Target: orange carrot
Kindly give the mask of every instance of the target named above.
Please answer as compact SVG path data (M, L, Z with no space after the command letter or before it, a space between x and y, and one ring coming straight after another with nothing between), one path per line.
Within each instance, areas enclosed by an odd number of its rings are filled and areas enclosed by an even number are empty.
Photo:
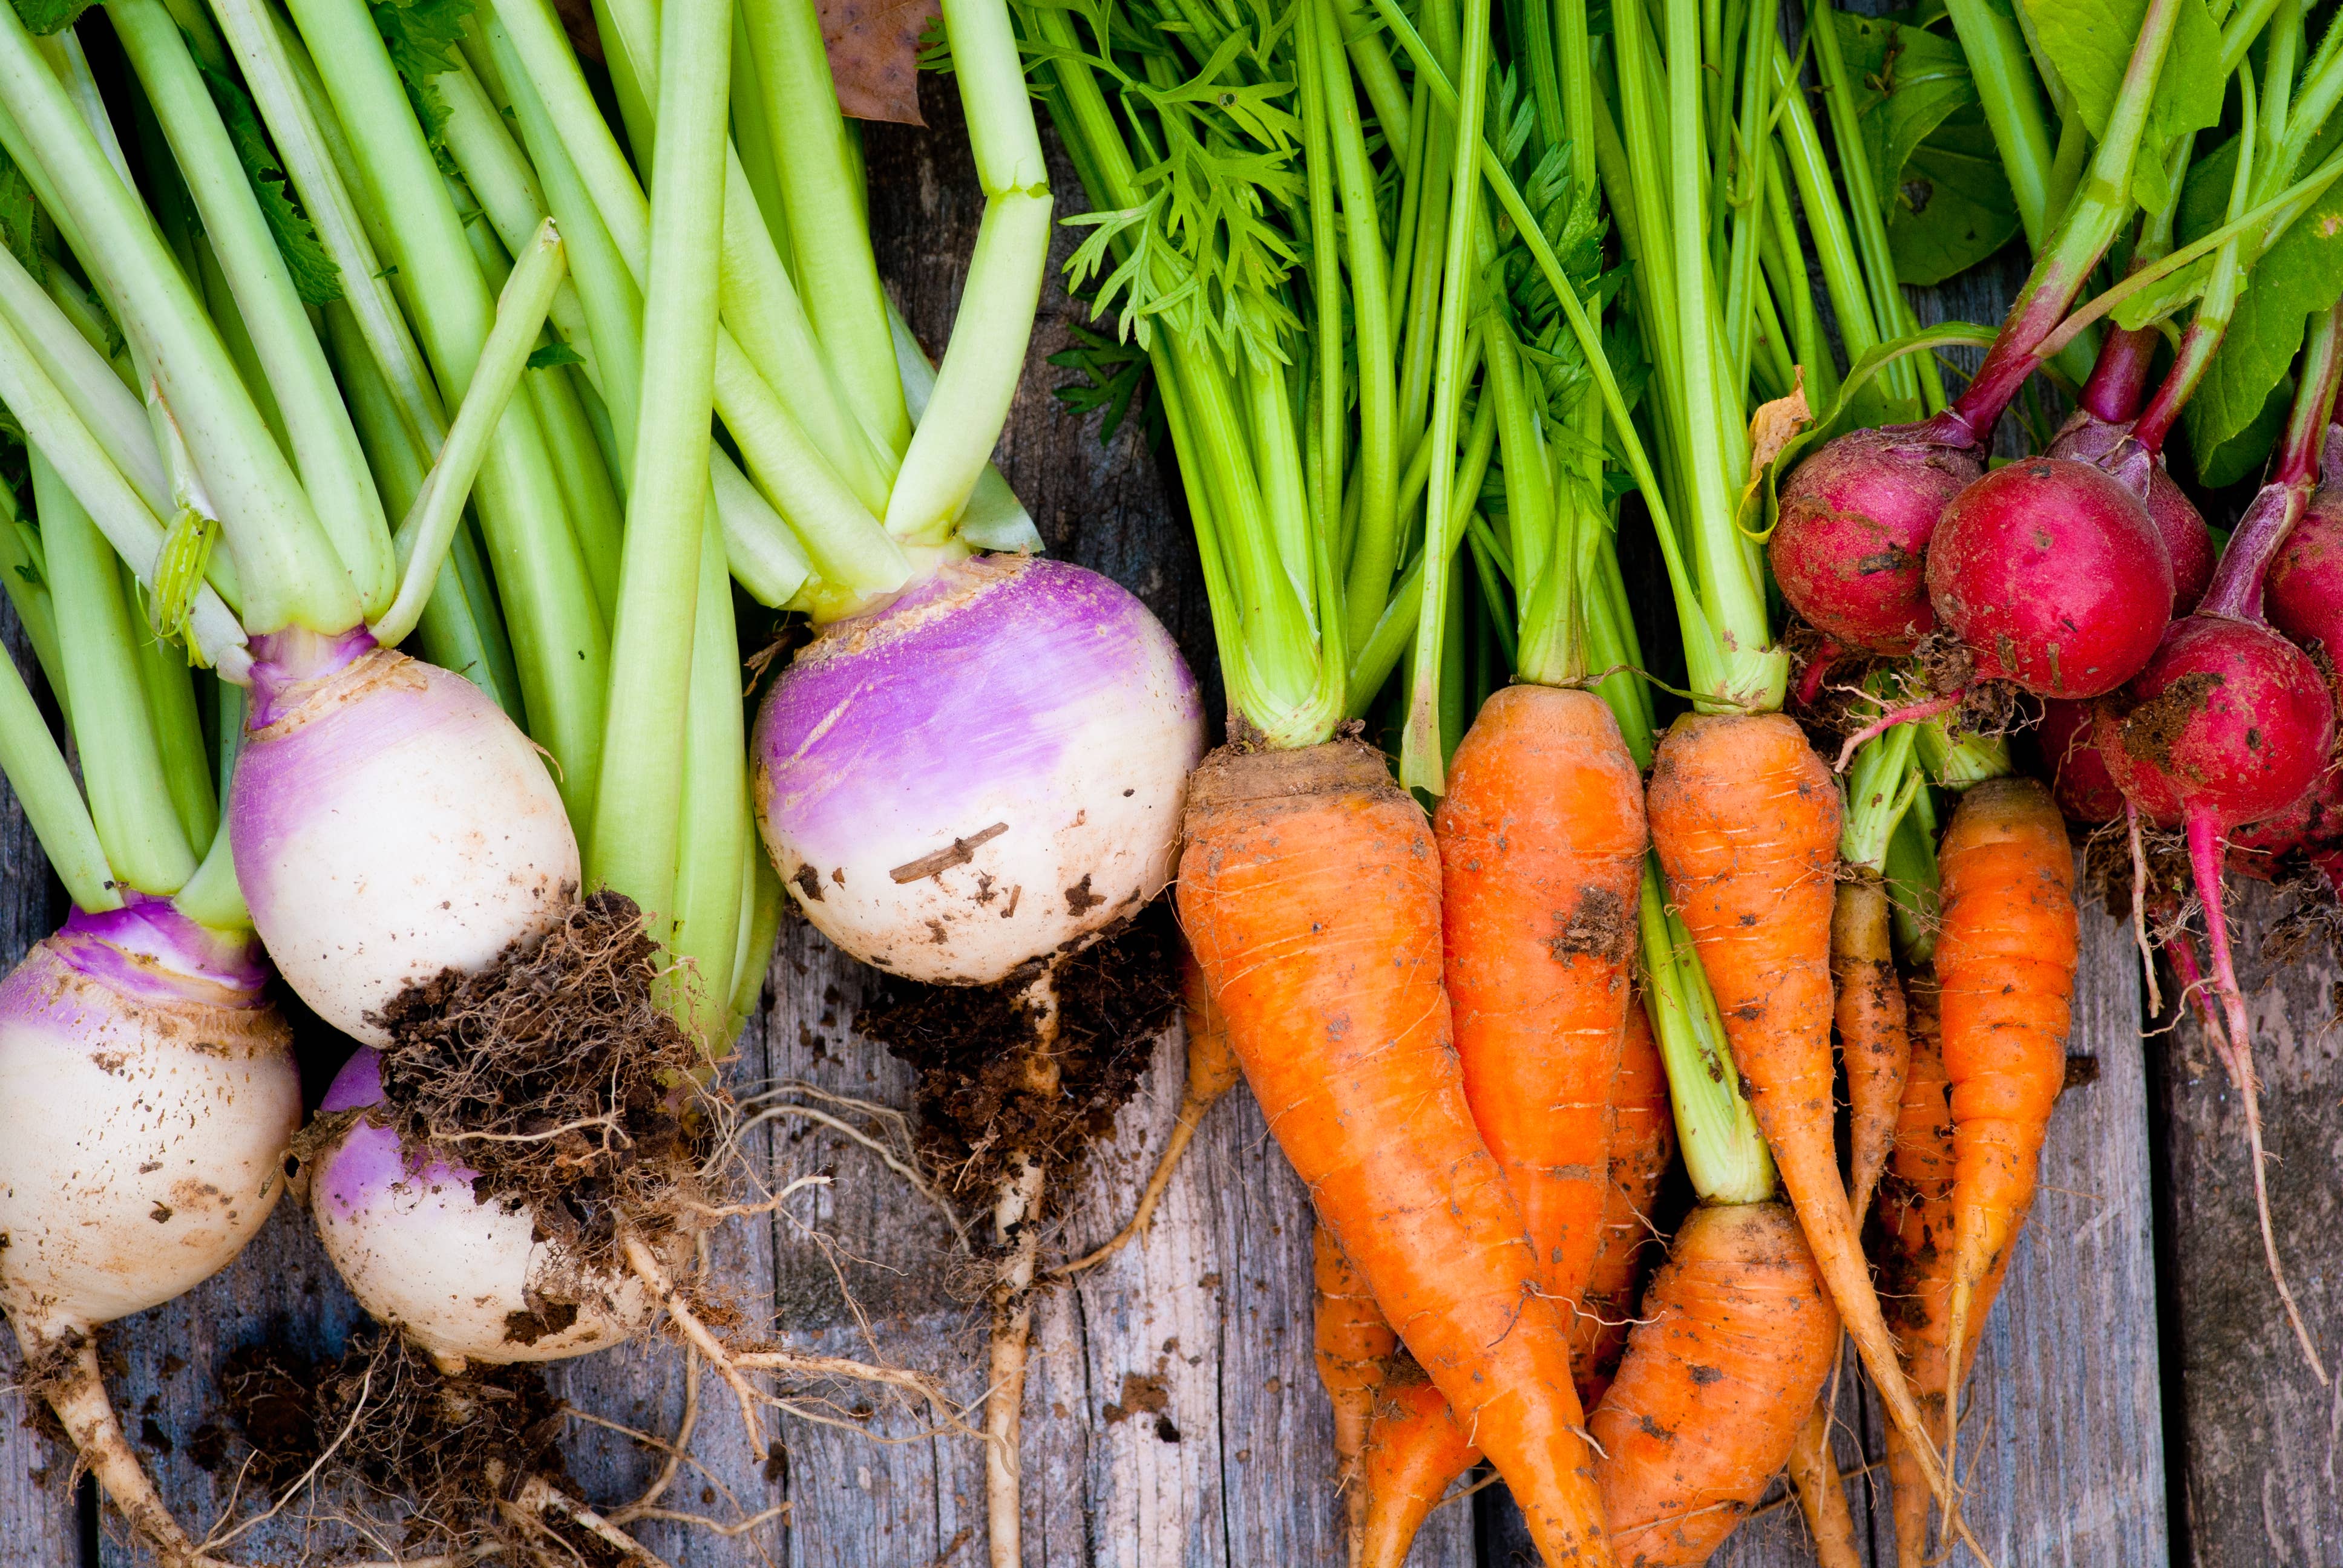
M1890 1171L1882 1190L1880 1219L1885 1236L1880 1285L1916 1395L1935 1431L1941 1435L1946 1402L1949 1309L1954 1253L1952 1195L1955 1166L1953 1120L1940 1044L1934 977L1915 975L1907 983L1910 1006L1912 1062L1900 1108ZM1930 1495L1900 1435L1891 1428L1885 1440L1899 1568L1920 1568L1926 1563ZM1972 1310L1981 1316L1999 1290L2006 1265L2006 1252L1976 1292ZM1964 1362L1974 1362L1973 1344L1965 1351Z
M1504 1475L1549 1565L1610 1563L1577 1397L1570 1377L1564 1310L1536 1292L1537 1262L1502 1173L1473 1125L1456 1062L1442 977L1439 859L1422 809L1392 782L1380 755L1362 744L1342 740L1293 751L1217 751L1192 776L1178 892L1181 917L1254 1095L1327 1226L1365 1281L1390 1322Z
M1184 955L1182 966L1183 1026L1187 1046L1186 1080L1172 1132L1131 1219L1114 1236L1087 1255L1060 1266L1056 1273L1069 1276L1101 1263L1133 1240L1143 1237L1177 1165L1193 1138L1202 1118L1235 1083L1239 1070L1223 1017L1209 994L1201 968L1192 953Z
M1710 984L1735 1060L1817 1267L1893 1419L1913 1440L1916 1457L1940 1493L1944 1474L1904 1376L1856 1238L1836 1163L1829 948L1841 811L1838 788L1794 721L1777 713L1751 716L1686 715L1672 727L1657 752L1647 803L1654 842Z
M1366 1521L1368 1494L1360 1462L1369 1438L1377 1394L1398 1342L1365 1285L1332 1235L1322 1223L1313 1231L1313 1271L1316 1297L1314 1340L1316 1366L1333 1404L1338 1485L1345 1503L1353 1563L1357 1561L1357 1543Z
M1840 1322L1791 1209L1768 1202L1703 1206L1687 1217L1647 1292L1616 1380L1588 1423L1602 1453L1596 1468L1617 1560L1642 1568L1685 1568L1704 1563L1749 1511L1784 1464L1835 1359Z
M1863 1568L1863 1557L1855 1542L1853 1521L1831 1443L1831 1414L1825 1399L1817 1401L1797 1433L1785 1468L1807 1524L1819 1568Z
M1891 909L1885 881L1875 871L1858 868L1852 879L1838 884L1831 928L1831 971L1836 986L1835 1023L1847 1080L1851 1114L1852 1216L1858 1232L1892 1147L1903 1082L1911 1058L1905 995L1894 966L1890 941Z
M1584 1292L1597 1253L1609 1185L1610 1089L1619 1063L1646 836L1639 773L1609 707L1590 692L1519 683L1491 695L1453 754L1433 828L1442 853L1445 978L1463 1081L1474 1122L1504 1174L1537 1254L1542 1289L1556 1301L1575 1302Z
M1379 1392L1363 1467L1367 1509L1358 1563L1361 1568L1402 1568L1423 1523L1456 1479L1480 1461L1480 1452L1454 1416L1452 1405L1411 1358L1401 1352Z
M1661 1182L1675 1155L1675 1132L1664 1064L1642 1000L1629 1006L1619 1070L1612 1081L1613 1139L1601 1246L1572 1326L1573 1369L1583 1407L1591 1410L1601 1402L1624 1352L1629 1327L1649 1264L1665 1250L1651 1219Z
M1943 879L1943 927L1935 956L1945 1069L1950 1084L1955 1172L1951 1199L1954 1244L1949 1309L1945 1442L1947 1461L1957 1432L1957 1392L1971 1350L1968 1329L1978 1292L2003 1265L2033 1198L2041 1143L2062 1084L2078 941L2071 848L2061 815L2046 788L2033 779L2008 777L1976 785L1964 795L1938 853Z

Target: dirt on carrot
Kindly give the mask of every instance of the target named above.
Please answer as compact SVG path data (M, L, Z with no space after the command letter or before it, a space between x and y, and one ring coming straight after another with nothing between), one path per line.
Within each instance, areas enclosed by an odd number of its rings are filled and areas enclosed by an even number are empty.
M1506 1477L1550 1565L1610 1563L1569 1362L1564 1310L1536 1292L1537 1262L1500 1170L1473 1125L1454 1052L1442 973L1439 855L1422 809L1393 783L1381 755L1357 742L1339 741L1291 752L1215 751L1192 779L1179 881L1181 920L1229 1025L1245 1074L1280 1144L1391 1323Z
M1850 1101L1852 1214L1859 1231L1893 1144L1903 1085L1911 1053L1904 991L1895 968L1891 942L1890 904L1885 881L1875 873L1860 868L1837 887L1831 931L1831 969L1836 988L1835 1023Z

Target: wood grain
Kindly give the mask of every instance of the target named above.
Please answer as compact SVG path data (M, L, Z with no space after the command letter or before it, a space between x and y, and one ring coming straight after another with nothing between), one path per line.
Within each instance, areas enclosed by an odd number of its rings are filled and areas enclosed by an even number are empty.
M2320 1388L2285 1320L2264 1262L2257 1225L2241 1101L2192 1019L2151 1041L2162 1096L2171 1285L2166 1354L2177 1361L2179 1480L2193 1563L2329 1564L2343 1547L2343 1497L2336 1484L2338 1430L2343 1430L2343 1386ZM2331 1372L2343 1356L2343 1241L2338 1241L2336 1162L2343 1143L2343 1098L2337 1093L2341 970L2323 944L2281 968L2259 950L2286 903L2268 889L2248 883L2235 905L2240 970L2253 1026L2277 1241L2291 1286Z

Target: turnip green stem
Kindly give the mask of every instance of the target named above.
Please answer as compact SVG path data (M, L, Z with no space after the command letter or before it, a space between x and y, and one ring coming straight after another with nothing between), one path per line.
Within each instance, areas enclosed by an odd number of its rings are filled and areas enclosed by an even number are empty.
M11 7L0 10L0 104L7 110L0 138L28 176L38 170L41 195L126 329L146 345L146 359L167 404L202 455L205 484L220 507L240 568L241 611L258 631L296 624L327 633L348 628L357 618L357 598L298 482L270 434L181 268L166 249L146 211L98 146Z
M854 412L872 437L894 453L906 451L912 433L895 371L881 287L863 211L860 160L837 101L815 0L746 0L742 7L763 98L764 119L772 142L799 280L820 337L834 363ZM970 64L960 60L955 38L955 70L966 71Z
M515 266L498 302L496 317L447 439L424 482L422 493L401 525L396 545L400 575L395 603L368 628L379 643L396 647L415 628L441 570L475 479L505 408L519 381L565 268L565 251L549 218Z
M729 1047L730 1008L742 914L743 864L751 852L739 656L721 536L709 508L699 561L684 742L679 866L670 901L676 921L670 949L679 966L668 980L668 1005L680 1022L694 1031L711 1059ZM671 7L692 0L666 0Z
M913 433L887 508L886 528L899 540L940 545L970 494L1000 435L1023 368L1049 247L1053 198L1005 0L943 0L943 18L986 205L930 413ZM781 0L748 0L752 7Z
M609 644L533 409L527 400L508 401L476 483L475 500L492 557L533 736L553 754L565 802L576 819L588 817L600 763L601 709L608 680ZM349 143L365 196L375 211L398 216L387 233L401 293L414 313L444 397L462 397L492 324L494 306L447 189L362 0L297 0L292 11Z
M113 548L149 588L165 543L165 528L118 472L10 327L0 322L0 399L23 427L29 444L43 454ZM240 683L248 678L250 657L244 651L245 632L215 590L207 586L198 588L189 628L198 650L226 678Z
M357 594L361 611L371 616L387 608L396 587L388 526L357 438L284 258L185 39L159 0L119 0L107 13L154 110L234 296L234 312L250 337L263 380L276 400L304 491Z
M134 622L133 645L150 729L154 735L172 806L190 846L206 846L216 832L219 813L190 668L182 652L139 621L140 589L126 566L115 558L125 604L130 608Z
M728 146L724 230L719 262L719 307L726 327L755 368L864 508L878 514L885 508L897 466L897 451L879 448L848 406L832 364L769 234L758 219L758 206L742 164ZM598 0L596 13L606 45L640 91L655 101L659 86L658 6L653 0ZM648 104L629 116L628 126L639 160L649 161L655 148L656 116Z
M210 840L209 849L196 871L172 899L173 907L188 919L212 930L240 933L249 931L252 920L236 878L230 836L224 826Z
M903 586L911 569L903 550L856 498L727 330L719 329L716 354L716 404L750 475L792 527L824 582L846 599L841 610ZM648 254L648 206L631 170L610 136L561 30L543 0L498 0L501 30L491 29L491 42L513 56L504 70L535 161L543 168L548 157L542 142L558 141L566 151L622 259L640 286ZM531 107L542 112L543 126L530 129ZM525 105L521 81L533 89L536 105Z
M141 403L10 250L0 246L0 307L19 339L121 474L158 517L175 511L169 482Z
M32 473L52 591L65 634L62 648L72 700L73 729L96 831L117 881L152 895L168 895L195 870L196 859L171 799L163 760L150 725L136 654L136 636L116 557L56 472L36 448L32 455Z
M1045 548L1034 522L997 467L986 464L959 522L958 536L965 543L987 550L1039 553ZM924 418L936 386L937 370L890 299L887 310L907 411L915 427Z
M95 913L120 908L122 900L87 806L35 700L13 660L0 657L0 764L53 869L77 908Z
M806 587L812 569L794 535L749 479L720 448L712 448L709 456L712 490L726 555L734 577L754 599L771 608L788 603Z
M226 37L305 210L340 274L344 297L411 434L425 450L434 449L444 437L446 415L418 347L405 320L332 146L340 127L314 107L277 20L264 10L265 0L212 0Z
M645 378L635 442L608 708L608 747L587 861L589 881L618 890L657 916L653 930L667 937L675 910L695 605L709 490L708 447L714 394L719 279L727 162L725 106L731 32L730 0L666 0L660 18L659 136L654 158L644 308Z

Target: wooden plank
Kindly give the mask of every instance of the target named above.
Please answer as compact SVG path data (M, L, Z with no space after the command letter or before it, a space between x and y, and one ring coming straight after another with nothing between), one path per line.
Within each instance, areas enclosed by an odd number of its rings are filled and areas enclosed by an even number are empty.
M14 1386L17 1350L11 1332L0 1330L0 1568L80 1568L81 1521L70 1450L38 1434L29 1424L25 1394ZM13 790L0 780L0 963L12 968L35 942L50 933L69 908ZM13 658L47 709L47 691L13 608L0 601L0 655Z
M2157 1041L2171 1277L2168 1326L2174 1332L2180 1490L2185 1500L2188 1560L2195 1563L2332 1564L2343 1539L2343 1498L2336 1485L2336 1434L2343 1423L2343 1386L2320 1388L2285 1320L2264 1261L2255 1212L2241 1101L2192 1018ZM2319 945L2288 965L2272 964L2261 950L2285 903L2268 890L2248 883L2232 915L2255 1039L2276 1239L2290 1283L2331 1373L2343 1355L2343 1262L2333 1171L2343 1136L2343 1104L2336 1091L2338 1039L2335 1025L2343 979L2333 952Z

